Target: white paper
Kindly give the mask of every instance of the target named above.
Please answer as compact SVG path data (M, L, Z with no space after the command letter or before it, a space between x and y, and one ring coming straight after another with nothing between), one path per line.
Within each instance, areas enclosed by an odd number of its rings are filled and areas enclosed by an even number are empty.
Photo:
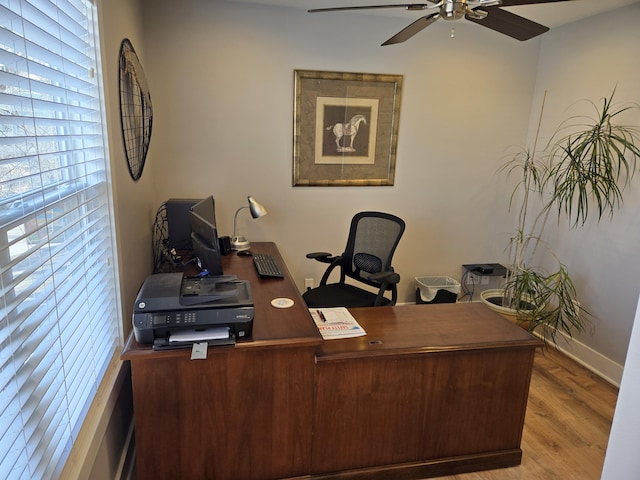
M357 337L366 335L365 331L357 322L348 310L344 307L336 307L332 308L309 309L312 317L321 334L325 340L332 339Z
M229 338L229 327L216 327L195 331L197 330L185 330L174 333L169 337L169 342L195 342L211 340L224 339Z

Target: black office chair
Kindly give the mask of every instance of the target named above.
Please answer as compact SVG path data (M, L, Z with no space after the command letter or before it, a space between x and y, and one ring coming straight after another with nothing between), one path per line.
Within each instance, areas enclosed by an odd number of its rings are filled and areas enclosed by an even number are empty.
M358 307L395 305L397 298L397 285L400 280L399 274L395 273L391 264L393 255L405 228L405 222L400 218L390 214L378 212L360 212L353 217L345 251L338 257L326 252L309 253L305 257L329 264L318 287L306 291L302 296L309 307ZM328 284L329 276L337 266L340 270L340 282ZM345 282L348 278L361 282L377 290L373 292ZM391 299L385 296L385 292L391 292Z

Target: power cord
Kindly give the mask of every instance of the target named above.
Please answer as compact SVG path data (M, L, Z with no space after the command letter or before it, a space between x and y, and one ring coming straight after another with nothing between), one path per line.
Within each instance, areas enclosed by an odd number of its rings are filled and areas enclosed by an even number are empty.
M157 210L152 232L153 274L159 273L181 271L187 264L200 262L196 257L184 262L182 256L178 252L174 246L169 250L168 227L167 205L165 201Z
M475 293L475 288L476 282L474 281L471 282L472 287L470 291L468 288L469 283L468 280L469 276L474 274L469 270L465 270L461 280L463 295L459 298L459 302L463 300L464 298L469 297L468 302L473 302L473 297Z

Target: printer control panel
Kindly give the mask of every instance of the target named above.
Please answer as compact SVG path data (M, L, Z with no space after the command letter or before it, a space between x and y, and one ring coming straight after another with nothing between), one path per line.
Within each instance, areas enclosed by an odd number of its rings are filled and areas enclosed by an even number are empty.
M186 311L184 312L173 312L151 313L134 314L133 319L134 326L140 329L153 329L154 327L171 326L185 326L198 324L198 311Z
M183 325L196 324L198 319L198 311L191 311L189 312L181 312L159 313L151 314L153 321L153 326L170 325L177 325L175 326Z

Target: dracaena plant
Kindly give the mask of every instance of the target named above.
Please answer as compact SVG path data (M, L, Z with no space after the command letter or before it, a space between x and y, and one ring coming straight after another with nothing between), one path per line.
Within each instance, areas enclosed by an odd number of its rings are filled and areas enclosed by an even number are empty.
M579 228L590 218L601 220L604 215L612 216L622 203L624 189L634 176L640 154L640 130L636 127L618 123L623 113L638 107L634 105L615 107L613 103L614 92L599 104L591 103L597 114L592 117L571 117L560 125L545 148L536 152L538 133L532 149L520 150L502 169L509 175L518 174L520 179L511 196L510 207L516 210L516 231L509 242L509 266L501 305L515 310L517 320L527 324L530 331L537 331L545 341L555 341L557 332L562 332L571 337L576 333L583 332L588 324L590 315L579 302L575 286L566 267L544 240L544 228L550 217L565 217L571 228ZM554 271L544 270L533 264L537 253L551 255L556 266Z

